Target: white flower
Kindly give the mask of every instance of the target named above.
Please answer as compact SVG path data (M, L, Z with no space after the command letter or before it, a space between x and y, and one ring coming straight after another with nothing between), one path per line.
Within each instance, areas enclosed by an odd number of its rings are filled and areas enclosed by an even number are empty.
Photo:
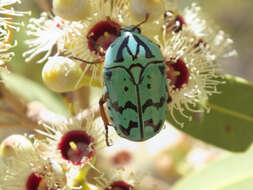
M208 58L204 44L199 44L199 46L195 46L198 41L199 40L186 34L182 31L175 33L172 37L168 37L168 34L165 26L163 32L163 37L161 43L161 49L165 58L165 61L168 67L167 74L168 83L169 89L169 94L171 97L172 101L168 104L170 113L176 122L182 126L184 125L175 118L174 113L175 110L180 112L183 116L191 120L191 117L187 116L185 113L186 110L194 112L198 111L202 111L201 108L195 108L200 104L202 105L203 101L207 100L209 96L213 94L218 93L217 89L217 85L223 82L216 79L221 77L220 72L220 65L214 62Z
M65 186L65 176L61 167L58 163L52 161L41 157L41 155L35 149L32 145L29 149L24 149L22 154L22 146L18 147L16 153L11 156L5 157L4 161L1 165L2 170L0 174L0 189L11 190L27 190L38 189L42 187L52 189L56 188L59 189Z
M90 12L93 14L85 19L81 20L81 22L83 29L79 31L79 35L74 36L71 40L72 44L66 50L69 54L84 60L92 62L103 58L107 49L112 42L118 37L118 31L122 26L126 26L130 25L129 14L127 9L128 7L128 0L116 0L112 1L102 0L97 0L92 2L92 4ZM95 83L92 85L98 86L102 86L103 82L102 77L102 64L87 64L83 63L84 67L83 75L80 81L86 76L90 76L90 84Z
M38 141L39 146L41 142L45 148L45 151L41 152L48 157L58 162L63 164L66 170L75 169L80 169L86 166L90 167L95 161L96 152L105 146L104 132L99 125L93 121L94 117L84 119L83 122L77 119L73 118L67 119L56 124L52 126L44 125L46 131L37 131L46 137L46 141L42 142Z
M10 43L10 37L12 32L11 29L19 30L19 27L17 27L23 24L23 23L14 22L12 17L15 16L23 16L26 14L30 14L30 12L23 12L14 10L11 6L16 3L22 3L18 0L1 0L0 3L0 66L3 66L10 61L14 54L13 52L9 52L9 50L13 47L17 45L17 44L16 40L12 46Z
M0 28L0 66L3 66L11 60L14 55L14 53L13 52L9 52L9 50L17 45L17 44L16 40L13 45L9 44L9 35L8 31L4 30Z
M27 14L30 15L30 12L26 11L18 11L14 10L11 6L15 4L16 3L21 3L21 1L19 0L1 0L0 3L0 26L7 28L9 27L14 29L19 30L19 27L16 26L23 25L23 23L20 23L14 22L12 16L23 16ZM3 15L4 17L1 16Z
M30 23L28 26L28 32L26 33L34 38L25 41L30 49L22 54L26 57L25 61L30 61L40 54L45 52L45 55L37 62L40 63L46 61L48 57L52 54L57 55L64 52L66 47L72 41L72 37L78 34L79 29L80 30L84 28L77 22L72 22L64 20L59 17L52 17L46 13L42 13L40 18L37 19L35 18L30 19Z
M142 190L143 188L141 185L141 180L143 179L144 175L137 175L131 171L127 170L123 168L118 168L120 169L111 170L108 173L108 175L103 175L95 179L100 187L104 190L122 189L123 190ZM144 188L148 190L149 190L149 188L147 189L146 187ZM151 187L150 190L152 189Z
M211 19L206 16L201 9L195 2L191 6L187 7L182 11L178 10L169 10L165 16L165 22L167 26L168 31L178 32L183 30L187 33L189 33L199 39L199 43L198 40L196 46L200 43L204 43L209 50L209 56L212 60L216 60L223 57L228 57L236 55L236 51L233 48L233 42L224 31L220 30L211 20Z
M46 61L49 56L65 56L72 59L76 62L79 60L85 60L82 62L83 73L79 81L75 86L79 86L79 82L86 81L85 85L92 85L101 87L103 83L102 76L102 72L103 58L106 50L109 46L118 36L118 29L122 26L126 26L130 25L128 9L129 4L127 0L116 0L112 1L102 0L98 0L90 2L90 16L83 19L78 22L73 22L65 20L62 18L57 16L53 17L44 13L38 19L32 18L28 27L28 34L33 38L25 41L30 49L22 54L26 57L26 61L30 61L43 52L45 55L37 62L40 63ZM102 64L88 64L84 61L96 62L97 61Z

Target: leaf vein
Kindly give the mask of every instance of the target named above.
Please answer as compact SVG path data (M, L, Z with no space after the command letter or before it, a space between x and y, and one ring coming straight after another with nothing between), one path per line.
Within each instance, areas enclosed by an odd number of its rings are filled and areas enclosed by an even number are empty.
M231 115L237 118L249 121L249 122L253 122L253 117L249 116L245 114L240 113L235 111L232 111L226 108L215 105L208 103L207 102L207 106L210 107L210 108L226 114Z

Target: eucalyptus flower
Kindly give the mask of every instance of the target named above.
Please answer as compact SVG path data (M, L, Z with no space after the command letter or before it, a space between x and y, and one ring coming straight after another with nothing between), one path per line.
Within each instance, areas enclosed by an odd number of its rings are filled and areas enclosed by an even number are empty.
M9 41L9 33L7 31L0 28L0 66L4 66L6 64L11 61L11 60L14 55L14 53L9 51L9 50L17 45L17 43L15 40L14 44L10 44Z
M95 180L97 181L99 188L100 186L102 190L140 190L145 189L150 190L153 188L143 188L141 184L141 179L142 181L143 177L142 175L138 175L134 173L123 168L118 168L120 169L111 170L109 175L101 176Z
M169 33L174 32L178 32L183 31L189 35L195 36L198 40L196 46L202 44L209 50L207 56L213 60L217 60L218 58L235 56L237 53L233 46L233 40L226 33L213 23L212 19L208 18L204 13L200 6L199 7L196 3L192 3L191 5L187 7L183 10L176 10L178 9L172 10L168 9L164 14L164 20L166 28Z
M63 70L58 69L59 78L66 76L66 80L71 80L73 76L79 76L79 80L76 81L73 89L73 80L65 83L72 86L67 90L74 90L84 85L103 87L102 69L107 48L112 44L115 39L119 37L119 30L127 26L132 25L139 26L142 30L142 34L154 41L160 46L167 66L167 75L169 87L168 91L172 100L168 106L172 116L179 125L184 125L175 119L174 112L175 110L179 111L182 115L190 119L192 118L185 114L186 110L191 111L201 111L195 107L207 99L213 94L218 93L216 88L221 82L217 79L222 77L220 66L219 58L235 55L235 51L233 48L233 41L221 30L212 23L201 11L200 7L194 3L183 10L179 10L168 1L158 0L133 0L129 1L125 0L95 0L91 2L85 1L87 5L85 9L89 9L87 15L77 21L69 21L57 16L49 16L44 13L39 19L32 19L29 27L31 31L27 33L33 34L34 38L26 42L32 48L24 53L28 61L44 51L46 55L38 62L43 62L53 55L55 59L48 60L46 68L56 68L48 65L59 65L59 57L66 58L64 63L75 63L78 75L70 75ZM58 5L65 6L66 1L57 1ZM145 22L140 23L143 18L147 18ZM78 0L71 3L80 3ZM60 68L65 68L62 63ZM52 84L58 84L60 80ZM80 69L83 71L80 76ZM56 76L54 72L52 76Z
M44 124L46 131L37 130L37 132L46 137L46 140L42 141L38 141L38 146L44 147L41 153L47 157L57 161L63 165L66 171L74 168L79 169L87 168L87 170L92 167L95 162L97 151L98 151L105 146L104 134L102 129L93 121L93 117L85 119L85 123L79 120L74 118L70 118L51 126Z
M5 28L7 29L8 27L14 29L19 30L19 27L17 26L23 25L23 23L15 22L12 17L15 16L21 16L28 15L31 13L28 11L19 11L15 10L12 6L17 3L21 3L21 0L1 0L0 3L0 26Z
M102 86L103 82L102 77L102 69L104 56L107 49L110 45L118 36L118 32L121 27L127 26L131 24L129 16L128 7L128 0L117 0L113 1L101 0L92 1L92 5L90 10L91 14L89 17L80 21L84 29L80 31L80 35L76 35L72 40L72 45L66 51L71 55L79 58L83 60L93 62L99 60L103 60L98 64L87 64L83 63L83 74L79 81L87 80L88 83L88 76L90 77L90 81L88 85Z
M21 22L17 22L13 21L13 17L17 17L22 16L29 14L30 14L30 12L24 11L16 11L12 6L17 3L21 3L21 1L19 0L1 0L0 3L0 66L3 66L7 64L11 59L14 55L14 53L9 51L9 50L17 45L17 43L15 40L13 44L11 44L11 36L12 32L11 29L16 29L14 30L19 31L19 26L23 25L23 23Z
M164 26L161 43L161 49L164 56L167 67L168 90L172 100L168 105L170 113L175 121L183 127L183 123L179 122L175 116L174 113L175 110L179 111L182 115L190 120L192 119L191 116L185 114L185 111L196 112L203 111L202 108L196 108L200 105L207 110L209 109L205 106L203 102L207 100L210 95L219 93L217 89L217 85L222 84L222 81L218 80L218 78L222 77L220 65L207 57L206 51L205 47L201 45L197 47L196 44L198 41L198 39L187 35L183 32L174 33L173 37L168 37L168 34Z
M44 53L43 57L36 62L41 63L46 61L51 54L55 55L59 55L59 54L64 52L65 48L71 43L73 36L78 35L79 30L83 28L78 22L73 22L67 21L59 17L54 17L46 13L42 13L40 18L34 18L30 19L30 24L27 25L28 30L27 33L28 35L34 37L25 41L29 48L30 49L23 53L23 56L27 58L24 60L28 62L34 59L38 54Z
M66 182L65 175L60 165L52 160L47 159L42 157L36 149L33 144L30 143L29 140L24 137L20 137L16 135L3 141L2 148L2 155L1 155L4 159L1 160L0 181L0 189L13 190L28 190L51 189L60 189L64 187Z

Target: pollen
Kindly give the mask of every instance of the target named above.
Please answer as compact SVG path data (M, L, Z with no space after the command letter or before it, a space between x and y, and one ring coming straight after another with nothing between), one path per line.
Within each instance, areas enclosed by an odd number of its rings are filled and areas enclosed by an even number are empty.
M77 151L78 149L78 148L75 142L74 141L70 141L69 144L72 150Z
M108 40L109 40L110 36L111 35L107 32L104 32L105 39Z
M180 72L178 71L174 71L172 74L172 76L176 76L174 77L180 76Z
M188 83L190 75L190 73L187 67L185 62L181 59L178 59L175 63L167 64L167 79L171 80L170 81L170 85L173 85L174 87L174 89L181 89L183 85Z

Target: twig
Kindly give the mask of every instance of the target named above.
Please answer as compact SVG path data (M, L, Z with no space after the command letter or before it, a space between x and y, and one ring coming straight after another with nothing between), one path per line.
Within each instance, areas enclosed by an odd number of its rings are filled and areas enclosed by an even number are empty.
M20 96L17 95L12 92L7 88L5 86L3 83L0 83L0 93L3 100L7 103L9 107L4 107L0 108L1 117L2 116L8 117L11 119L15 119L18 123L19 121L20 125L26 128L32 128L30 129L38 128L42 129L42 126L38 124L39 123L35 121L35 122L30 119L27 115L27 102L23 100Z
M17 95L13 93L7 88L5 86L3 83L0 83L0 90L2 98L3 98L6 102L13 110L21 115L24 115L26 112L26 102L21 98Z
M43 126L39 123L50 124L48 125L53 124L61 122L67 119L63 116L50 111L50 110L46 109L42 104L38 102L34 102L28 103L26 102L18 96L5 87L4 84L0 84L0 94L2 95L2 99L8 104L8 107L0 107L0 115L15 121L20 125L26 128L33 129L39 129L43 130ZM76 118L82 121L85 121L87 117L91 117L95 118L100 116L99 111L98 105L95 106L84 110L83 111L76 115ZM7 125L7 126L14 125L13 122L6 122L8 123L3 123ZM80 98L81 100L81 95Z
M85 87L85 86L83 87L78 90L72 93L74 93L74 98L77 103L78 104L74 106L76 106L76 110L81 110L85 109L89 107L90 93L90 87Z
M0 107L0 113L1 117L5 116L3 117L9 117L11 119L17 119L16 114L13 112L14 111L9 108L5 108L1 107L3 108Z
M36 2L43 11L51 11L52 7L52 0L36 0Z
M100 115L99 109L99 105L98 104L96 105L84 110L78 114L76 116L77 119L81 120L85 120L86 118L91 116L91 115L95 118L99 117Z
M0 122L0 128L1 128L5 127L3 128L10 127L18 127L16 128L20 127L20 124L16 122Z

